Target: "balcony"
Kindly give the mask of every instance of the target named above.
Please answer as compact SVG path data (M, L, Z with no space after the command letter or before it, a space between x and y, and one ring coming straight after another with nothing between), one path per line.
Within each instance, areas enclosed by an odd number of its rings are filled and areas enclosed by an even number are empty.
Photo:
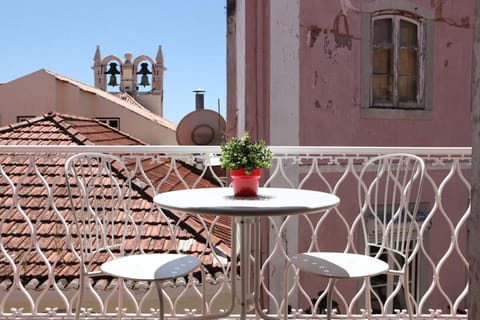
M63 164L66 157L77 152L94 151L120 155L135 174L134 183L141 198L135 205L144 232L133 247L146 251L183 251L200 256L207 272L204 279L195 274L165 285L167 318L180 318L193 315L214 314L228 308L231 301L232 281L230 274L232 265L229 219L212 216L196 216L158 209L151 201L153 195L166 190L227 185L227 180L218 166L219 147L137 146L0 146L0 210L0 319L72 319L78 285L78 259L74 245L76 237L71 231L65 194ZM324 213L305 216L265 218L262 222L262 261L250 261L261 264L261 282L262 306L272 316L281 316L285 302L297 318L322 317L324 292L328 283L321 278L290 272L288 301L284 299L283 268L289 255L302 249L356 251L358 238L350 226L358 210L356 187L360 167L370 156L395 152L409 152L417 154L425 160L427 171L421 206L420 231L421 247L411 264L412 284L417 318L467 318L465 309L468 301L468 264L466 256L466 224L470 211L471 148L422 148L272 147L274 162L263 181L263 186L313 189L334 193L343 200L340 206ZM122 282L107 278L92 281L83 314L90 319L117 319L118 286L125 286L125 308L120 311L125 319L151 319L157 317L157 299L155 286L149 283ZM378 278L373 282L379 296L373 303L375 319L408 319L400 294L394 290L395 278ZM365 318L360 283L339 281L333 298L336 302L338 318ZM255 315L252 311L247 317L254 319Z

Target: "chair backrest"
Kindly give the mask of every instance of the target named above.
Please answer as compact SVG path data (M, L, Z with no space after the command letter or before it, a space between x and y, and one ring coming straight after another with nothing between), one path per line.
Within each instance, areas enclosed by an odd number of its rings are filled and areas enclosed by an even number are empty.
M138 229L130 214L130 207L132 190L130 173L121 159L112 155L92 152L90 153L79 153L68 158L65 164L65 172L68 192L74 220L74 228L72 228L72 235L77 235L79 240L79 249L81 262L84 272L90 269L91 265L98 265L99 260L107 260L112 257L124 254L126 237L138 237Z
M420 226L417 220L417 214L419 207L424 177L425 166L423 160L415 155L405 154L390 154L372 158L364 165L359 176L358 197L361 211L360 215L367 254L388 259L392 269L402 271L410 261L409 257L414 255L418 249L418 238Z

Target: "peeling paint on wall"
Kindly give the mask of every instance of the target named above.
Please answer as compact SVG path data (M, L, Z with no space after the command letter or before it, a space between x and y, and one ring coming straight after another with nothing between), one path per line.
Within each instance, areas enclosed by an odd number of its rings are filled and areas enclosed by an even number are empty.
M322 105L318 99L316 99L314 103L315 108L319 109L323 109L328 110L332 109L334 105L333 102L333 100L329 99L326 103Z
M313 74L313 81L312 88L316 88L319 83L321 84L325 84L328 82L321 76L319 76L319 74L317 70L315 70Z
M340 48L346 49L352 51L352 40L357 40L360 38L356 38L350 34L349 25L347 15L340 13L336 15L334 20L332 29L328 30L324 28L324 39L323 46L324 52L329 59L335 58L336 54L336 50ZM328 34L333 34L333 42L330 35Z
M232 17L235 15L236 4L236 0L227 0L226 10L227 12L227 18Z
M307 32L307 44L309 48L313 47L318 37L322 30L322 29L315 25L311 25Z
M431 0L431 6L436 9L435 10L435 20L441 22L443 22L447 24L455 27L464 28L471 28L470 17L466 16L460 19L460 22L454 20L450 18L444 16L443 9L444 6L447 1L448 0Z
M339 13L335 18L333 28L334 39L336 44L336 48L345 48L351 51L352 47L352 36L350 35L348 22L346 14Z
M351 11L359 14L359 10L353 6L350 0L338 0L340 5L340 12L335 16L332 27L330 28L319 27L318 25L312 25L307 28L307 46L312 49L323 32L323 49L328 59L333 59L336 55L336 49L341 48L352 50L352 39L360 40L351 34L350 34L348 18L348 13ZM329 36L333 34L333 39Z
M336 56L336 48L332 43L328 35L325 35L323 45L323 50L328 59L334 59Z

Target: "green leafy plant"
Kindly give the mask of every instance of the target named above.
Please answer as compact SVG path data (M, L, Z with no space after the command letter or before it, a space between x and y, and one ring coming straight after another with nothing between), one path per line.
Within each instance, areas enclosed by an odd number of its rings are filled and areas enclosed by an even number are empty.
M273 154L269 148L263 140L251 141L248 132L245 132L240 139L233 137L225 144L221 146L220 164L222 168L231 169L239 169L244 168L247 175L249 175L253 169L260 168L270 168Z

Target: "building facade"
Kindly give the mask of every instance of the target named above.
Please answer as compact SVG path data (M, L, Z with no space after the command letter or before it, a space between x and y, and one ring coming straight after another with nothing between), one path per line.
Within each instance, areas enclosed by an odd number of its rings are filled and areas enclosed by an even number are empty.
M227 115L227 136L237 136L248 130L253 137L265 139L270 145L310 146L471 147L471 90L474 1L434 0L262 0L256 1L236 0L228 3L227 16L227 70L228 74ZM289 253L297 251L305 245L298 238L303 226L292 219L284 235ZM465 206L452 193L447 196L455 203L450 209L451 219L457 219ZM351 199L356 199L353 186L352 192L341 205L353 218L358 212ZM431 210L435 192L424 195L427 210ZM435 251L441 236L428 238L430 250ZM326 238L335 240L335 226L323 232ZM443 268L448 272L459 272L458 265L448 264ZM270 274L273 283L279 282L281 275L272 270ZM456 283L445 283L446 290L459 290ZM455 191L461 183L453 182L448 187ZM432 300L442 306L442 298L437 296ZM302 172L290 172L301 180ZM332 250L333 240L324 246ZM267 235L270 229L266 224L264 231ZM466 248L463 238L460 246Z
M95 118L138 138L147 144L176 145L176 125L146 107L126 92L118 92L114 94L91 86L50 71L42 69L6 83L0 86L0 126L4 126L53 111L71 115ZM156 100L158 96L152 96L152 101Z
M470 104L474 8L474 1L467 0L460 3L450 0L343 0L325 1L303 0L257 1L235 1L228 11L228 101L227 118L229 135L235 135L247 130L275 145L464 146L471 146Z

